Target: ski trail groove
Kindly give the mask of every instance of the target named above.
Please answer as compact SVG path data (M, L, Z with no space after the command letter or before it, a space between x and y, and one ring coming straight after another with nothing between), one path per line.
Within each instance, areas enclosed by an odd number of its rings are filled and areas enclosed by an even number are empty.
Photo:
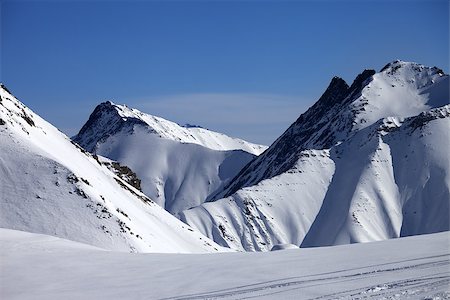
M355 289L351 289L314 297L309 299L364 298L369 298L380 297L384 294L396 292L405 295L412 293L411 289L419 289L416 293L423 292L428 292L437 287L448 285L450 282L450 272L448 267L450 263L449 255L438 255L430 258L438 258L447 257L447 259L428 262L420 262L396 267L384 268L375 268L378 266L372 266L312 275L286 278L225 289L217 291L163 298L160 300L170 300L221 299L225 298L236 299L248 299L265 297L286 292L320 286L334 284L341 284L347 282L354 282L372 277L384 276L393 273L403 273L413 270L431 269L432 274L424 278L414 277L409 278L406 273L403 277L408 277L400 280L384 282L378 285L362 286ZM437 273L439 268L444 268L448 272ZM414 259L406 261L396 262L398 264L415 261ZM422 258L416 260L424 261L429 258Z

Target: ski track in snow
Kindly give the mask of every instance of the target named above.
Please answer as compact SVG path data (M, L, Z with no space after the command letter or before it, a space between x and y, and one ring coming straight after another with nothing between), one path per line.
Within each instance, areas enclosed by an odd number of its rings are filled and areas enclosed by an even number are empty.
M185 295L177 297L161 298L160 300L230 299L264 299L275 298L329 299L395 299L417 297L421 299L450 299L450 255L439 255L397 262L398 266L393 268L391 264L383 264L351 269L305 276L293 277L247 285L200 294ZM302 297L302 291L311 288L316 289L321 286L339 285L351 286L359 283L359 287L352 289L345 289L337 292L315 297ZM382 281L385 276L393 276L400 280L390 281ZM366 285L367 278L376 281L377 285ZM415 271L418 275L410 276Z
M143 182L143 193L101 162L102 158L89 154L16 99L1 84L0 89L0 153L0 207L0 227L36 232L28 233L0 228L0 299L296 299L450 299L450 269L449 232L430 234L449 230L449 199L448 162L450 111L448 88L449 77L439 69L396 60L374 75L365 70L350 87L341 79L335 77L321 100L303 115L266 151L255 159L251 154L259 154L267 148L198 128L189 128L108 102L101 105L112 107L115 118L97 118L98 124L83 138L99 153L129 165ZM387 240L383 242L310 249L297 249L272 253L167 254L160 252L191 253L228 252L228 248L251 251L267 251L273 248L328 246L372 241ZM192 228L175 218L157 204L175 213ZM123 253L119 251L156 252L148 255ZM139 159L148 156L155 160L146 165ZM112 119L117 123L114 129L107 127ZM417 234L410 238L389 239ZM99 136L97 130L108 129Z
M204 299L367 299L450 299L450 273L449 232L403 238L379 242L307 249L294 249L264 253L173 254L156 253L150 254L131 254L104 250L83 244L46 235L41 235L5 229L0 229L0 299L129 299L187 300Z

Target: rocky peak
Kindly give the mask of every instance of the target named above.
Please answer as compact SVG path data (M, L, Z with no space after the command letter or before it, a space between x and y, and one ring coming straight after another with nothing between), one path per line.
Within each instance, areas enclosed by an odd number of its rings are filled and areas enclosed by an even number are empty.
M402 72L409 69L411 73L415 73L415 75L419 74L424 73L428 76L436 75L441 76L446 75L443 70L435 66L433 67L428 67L419 63L402 61L400 60L395 60L385 65L380 71L380 73L386 73L384 74L394 75Z
M330 83L325 91L322 95L317 102L318 106L327 106L332 105L339 100L341 100L343 95L346 93L349 87L348 84L341 78L337 76L333 77Z
M12 95L12 94L3 83L0 83L0 88L4 90L11 95Z
M365 85L366 85L368 80L376 73L375 70L370 69L366 69L356 77L349 89L348 94L351 95L355 92L360 92Z
M91 114L88 120L84 125L79 132L73 139L77 143L88 151L94 153L97 143L102 141L126 127L127 126L132 132L134 125L138 124L146 126L145 122L137 118L130 117L124 118L119 112L122 108L109 101L99 103Z
M358 75L350 86L342 79L338 77L333 77L326 90L316 103L304 113L271 145L268 150L248 164L228 186L214 198L229 196L242 187L251 186L263 180L288 171L296 164L302 151L306 149L328 149L352 136L356 131L354 125L359 115L354 103L367 104L371 101L374 108L369 110L361 106L360 111L374 116L373 120L366 119L365 127L385 116L385 112L391 112L383 107L390 103L385 104L383 99L392 94L392 90L387 90L391 93L381 97L384 90L379 87L381 80L387 81L389 87L394 89L395 84L403 84L414 91L419 95L422 87L432 85L437 82L435 78L446 76L438 74L443 72L437 68L429 68L419 64L396 61L387 65L382 72L399 72L393 77L378 73L373 70L365 70ZM378 111L374 110L379 106L383 109ZM368 93L370 84L374 86L369 90L373 92ZM377 77L378 84L373 85ZM408 107L407 103L400 108ZM362 95L367 86L368 90ZM411 101L407 97L405 101Z

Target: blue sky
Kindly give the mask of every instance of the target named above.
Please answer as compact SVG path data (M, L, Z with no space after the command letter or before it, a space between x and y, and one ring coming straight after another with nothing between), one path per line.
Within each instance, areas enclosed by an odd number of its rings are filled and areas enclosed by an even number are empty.
M349 82L365 68L379 69L391 60L400 59L440 67L449 72L449 0L346 1L92 1L14 1L2 0L1 5L1 79L16 96L36 112L69 135L76 134L97 103L106 100L113 100L180 123L192 123L255 142L269 144L291 124L307 107L317 100L333 76L339 75Z

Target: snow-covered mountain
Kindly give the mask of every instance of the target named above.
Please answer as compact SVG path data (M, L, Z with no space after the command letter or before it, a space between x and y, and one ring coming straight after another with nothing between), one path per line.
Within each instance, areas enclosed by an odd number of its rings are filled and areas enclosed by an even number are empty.
M130 108L125 105L119 105L109 101L100 104L95 108L86 124L82 128L74 140L83 145L86 150L90 152L95 152L108 138L127 128L131 133L134 129L134 125L139 124L146 128L148 132L165 139L185 143L196 144L214 150L226 151L229 150L242 150L255 155L261 154L268 147L261 145L254 144L237 138L233 138L221 133L215 132L196 125L187 124L183 126L156 116L149 115L133 108Z
M431 68L415 63L396 61L386 65L379 73L367 69L359 75L350 86L341 78L335 77L319 100L303 114L262 154L246 166L225 188L211 196L211 202L180 213L180 218L220 244L233 248L251 251L270 250L275 244L293 244L305 247L330 245L381 240L390 238L449 230L450 174L449 154L450 136L449 76L436 67Z
M73 140L88 151L114 160L131 168L141 180L143 192L148 196L170 212L175 214L185 209L197 206L204 202L208 196L225 185L250 161L257 155L264 151L267 147L250 143L199 127L189 126L184 127L161 118L149 115L123 105L118 105L108 101L97 106L84 126Z
M85 243L106 249L122 251L153 252L213 252L225 250L171 215L137 189L139 183L135 175L130 169L115 162L101 160L77 146L66 136L33 112L20 102L1 84L0 92L0 227L50 235Z

